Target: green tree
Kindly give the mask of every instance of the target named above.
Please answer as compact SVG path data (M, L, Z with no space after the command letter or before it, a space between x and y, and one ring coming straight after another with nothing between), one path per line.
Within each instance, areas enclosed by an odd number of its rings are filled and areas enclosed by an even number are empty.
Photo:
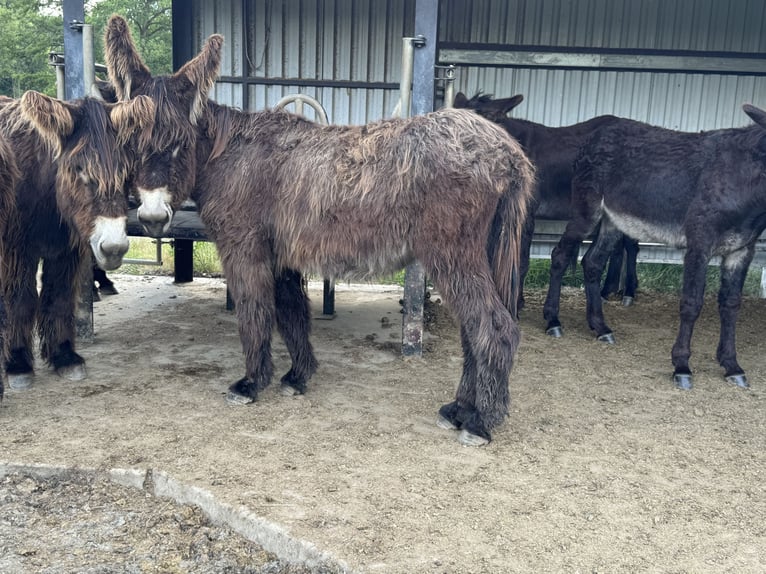
M96 2L89 2L86 6L86 21L93 25L96 62L103 62L103 31L109 17L113 14L119 14L127 20L130 26L132 35L145 62L153 74L166 74L172 72L172 39L171 16L171 0L101 0Z
M55 71L47 64L50 51L61 51L63 42L62 21L60 12L56 12L56 2L33 0L5 0L0 3L0 94L18 98L24 91L32 89L52 95L56 94Z

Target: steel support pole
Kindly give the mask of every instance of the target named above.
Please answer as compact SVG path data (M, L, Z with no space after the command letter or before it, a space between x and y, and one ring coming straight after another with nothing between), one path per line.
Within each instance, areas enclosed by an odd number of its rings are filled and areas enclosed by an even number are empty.
M413 70L411 108L412 116L433 111L434 105L434 84L438 27L439 0L416 0L415 12ZM405 271L405 279L403 305L402 342L402 352L404 356L422 356L423 326L423 314L425 298L425 273L421 264L417 262L408 266Z

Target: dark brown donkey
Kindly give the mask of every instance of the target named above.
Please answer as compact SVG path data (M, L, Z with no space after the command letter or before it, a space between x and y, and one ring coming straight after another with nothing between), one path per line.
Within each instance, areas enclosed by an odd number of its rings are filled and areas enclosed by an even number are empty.
M455 95L454 106L458 108L468 108L499 124L518 141L536 168L537 180L528 219L524 231L521 249L521 280L523 285L529 266L530 253L535 227L535 218L568 221L571 214L571 183L575 159L579 151L596 129L620 121L617 117L609 115L600 116L569 126L551 127L527 120L510 117L506 115L523 101L523 95L495 99L485 94L478 94L468 99L462 92ZM639 249L638 242L625 236L611 255L601 294L604 299L619 291L623 259L623 252L627 254L625 283L622 301L627 306L633 303L637 288L636 262ZM560 328L549 331L552 336L561 336ZM520 307L523 306L523 291L520 295Z
M20 171L24 174L15 187L17 225L5 235L2 243L0 281L3 287L7 318L4 364L10 388L27 388L33 377L32 333L36 323L43 357L62 377L75 381L85 376L84 360L75 351L75 310L77 291L85 272L91 269L91 251L100 267L108 270L119 266L128 247L126 231L127 197L124 184L133 158L125 152L127 142L135 133L150 130L154 104L147 98L139 98L128 103L105 105L102 101L89 98L68 102L62 102L35 92L27 92L18 100L0 99L0 133L9 143ZM42 259L42 288L38 297L35 274Z
M276 324L292 357L292 368L281 378L284 392L301 394L318 366L309 339L310 324L309 305L300 274L305 271L337 277L356 275L371 276L397 269L418 258L460 322L465 364L456 400L440 409L442 426L460 430L459 441L473 446L489 442L491 429L506 419L509 403L508 380L520 334L515 318L520 232L533 182L533 168L519 146L502 128L467 110L445 110L405 120L387 120L360 127L322 126L289 113L268 111L249 113L209 102L200 120L196 183L191 196L216 244L235 304L246 365L245 376L230 386L228 397L234 403L251 403L272 380L271 335ZM119 95L128 84L134 92L149 73L144 65L134 70L124 63L140 61L134 50L124 54L117 51L131 47L124 36L116 43L107 30L108 71ZM173 104L168 100L158 103L158 114ZM169 151L158 145L154 154L169 157Z
M721 327L716 357L728 381L743 387L749 386L745 375L736 358L735 331L744 280L754 255L756 242L766 226L766 112L746 104L743 110L757 123L748 127L697 133L682 133L626 119L600 129L583 149L575 164L572 192L573 216L552 255L551 278L544 311L548 326L559 324L558 312L561 276L575 245L600 224L600 231L594 246L583 259L588 324L601 341L614 342L612 331L605 322L598 290L598 282L605 260L622 232L642 240L664 243L685 249L683 287L680 306L680 326L672 352L675 385L684 389L692 387L692 376L689 364L693 328L703 305L707 266L713 256L721 256L721 281L718 300Z
M16 207L15 187L20 178L20 174L16 165L15 156L10 146L4 137L0 134L0 254L4 251L3 246L7 238L13 238L17 235L16 227L18 223L18 215ZM7 323L6 309L2 302L5 290L0 290L0 349L5 349L5 331ZM4 374L0 368L0 402L4 394ZM0 260L5 265L12 265L14 263ZM7 286L0 284L0 289Z

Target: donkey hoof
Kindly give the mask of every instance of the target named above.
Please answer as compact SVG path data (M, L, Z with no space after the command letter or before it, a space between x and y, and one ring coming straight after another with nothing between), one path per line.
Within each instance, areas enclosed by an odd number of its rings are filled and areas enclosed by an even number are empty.
M679 389L684 390L688 390L692 389L693 385L692 380L692 375L689 373L676 373L673 375L673 379L675 386Z
M301 390L295 387L284 383L280 385L280 393L284 396L295 396L303 394Z
M725 377L726 381L735 385L741 388L749 388L750 386L748 382L745 374L737 374L731 375Z
M245 405L250 404L255 402L254 398L229 391L226 396L226 403L233 405Z
M611 333L606 333L598 336L597 339L598 341L607 343L608 344L615 344L616 342L614 335L610 332Z
M630 296L624 296L622 300L622 306L627 307L631 306L634 302L634 298Z
M546 334L554 338L561 338L563 335L563 330L561 326L552 326L546 330Z
M451 422L451 421L444 417L440 415L436 421L436 425L440 428L447 430L456 430L459 428Z
M465 446L476 447L483 446L489 443L489 441L487 438L471 433L464 429L459 433L458 438L459 443Z
M87 376L87 372L84 364L79 363L57 368L56 372L59 376L69 381L79 381L85 379Z
M34 373L29 372L27 373L8 374L7 376L9 388L15 390L26 390L32 388L34 377Z

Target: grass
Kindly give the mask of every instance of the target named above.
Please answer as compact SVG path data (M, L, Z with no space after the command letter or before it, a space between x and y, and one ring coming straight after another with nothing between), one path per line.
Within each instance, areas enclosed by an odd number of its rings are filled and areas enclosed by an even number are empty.
M638 267L639 290L665 293L679 293L681 289L683 270L681 265L640 263ZM194 274L201 276L220 276L222 272L220 261L214 244L209 242L194 242ZM140 275L152 274L172 275L174 271L172 241L162 240L161 266L126 263L120 269L121 273ZM530 267L525 284L527 289L547 289L550 267L550 259L533 259L530 263ZM156 242L147 238L131 238L131 247L126 258L152 260L156 259ZM743 292L746 296L758 296L760 292L760 268L750 268ZM707 274L706 293L717 293L720 281L720 272L718 267L709 265ZM582 267L578 265L575 270L569 269L564 277L563 285L573 287L583 287ZM404 285L404 269L393 274L378 278L376 283Z
M637 270L639 291L647 291L663 293L680 293L683 280L683 269L681 265L669 264L639 263ZM550 260L542 259L535 259L530 262L530 267L525 284L527 289L542 289L547 288L549 280ZM742 293L747 296L759 296L761 276L760 268L750 268ZM720 269L716 266L708 266L706 281L706 293L717 293L720 285ZM575 270L568 270L564 276L563 285L574 287L583 287L583 275L582 268L579 264Z

